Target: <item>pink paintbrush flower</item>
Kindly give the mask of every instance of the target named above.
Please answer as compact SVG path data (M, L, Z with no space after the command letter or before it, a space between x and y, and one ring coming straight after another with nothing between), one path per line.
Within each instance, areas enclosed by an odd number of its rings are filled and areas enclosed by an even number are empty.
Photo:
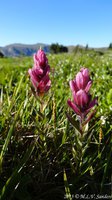
M92 84L92 81L90 80L89 71L87 68L81 68L80 72L78 72L78 74L76 76L75 80L71 81L70 82L70 87L72 92L73 100L72 102L69 98L67 102L70 107L72 108L75 113L81 117L81 120L84 120L86 116L90 111L98 102L97 103L97 98L96 98L92 100L92 96L90 95L89 90Z
M92 82L89 75L89 70L86 68L81 68L79 73L78 71L78 74L77 74L75 79L70 81L70 87L73 92L75 89L76 92L81 89L86 90L84 91L88 92L92 84Z
M45 93L49 90L51 85L51 81L49 77L50 67L48 64L48 60L43 50L40 49L35 55L34 53L34 64L33 68L28 70L29 76L30 74L30 79L36 91L36 94L39 96L43 95Z
M47 64L48 66L48 60L46 56L46 55L43 50L39 49L37 53L35 53L33 59L34 57L34 64L37 66L41 66L41 68L44 68Z
M74 98L72 102L69 98L68 100L68 102L67 100L69 106L72 108L75 113L81 117L81 119L84 119L89 112L97 103L97 98L96 98L93 100L92 101L91 95L87 93L83 90L82 89L80 90L76 93L74 92L73 94Z

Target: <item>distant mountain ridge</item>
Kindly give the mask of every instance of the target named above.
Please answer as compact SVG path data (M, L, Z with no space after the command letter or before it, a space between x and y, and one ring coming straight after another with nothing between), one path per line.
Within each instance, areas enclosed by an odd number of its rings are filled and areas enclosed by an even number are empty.
M22 55L27 56L32 56L40 47L46 52L44 53L49 53L50 51L50 45L41 43L33 44L26 44L14 43L16 44L12 44L2 47L0 47L0 52L1 52L5 55L3 56L14 57Z
M24 56L31 56L41 47L44 51L46 53L50 53L50 46L52 45L42 43L32 44L26 44L17 43L13 44L7 45L3 47L0 47L0 52L1 52L5 55L3 56L9 57ZM69 45L68 47L67 45L68 51L69 53L73 52L74 48L78 47L77 46L82 49L85 49L85 46L79 45ZM103 52L107 50L107 47L93 48L89 48L91 47L87 48L91 50L92 49L94 49L96 51L103 51Z

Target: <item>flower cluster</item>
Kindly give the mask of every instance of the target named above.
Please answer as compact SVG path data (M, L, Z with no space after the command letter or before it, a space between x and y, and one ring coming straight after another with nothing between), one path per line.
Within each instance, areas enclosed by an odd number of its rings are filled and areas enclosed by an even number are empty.
M70 81L70 87L72 92L73 100L72 102L69 98L68 100L68 104L73 110L77 115L79 115L82 121L84 120L86 116L94 106L96 103L97 105L97 98L96 98L92 100L92 97L89 92L90 88L92 84L92 82L90 78L89 71L87 68L81 68L77 75L75 79Z
M69 98L67 102L68 104L73 110L76 114L80 116L81 122L84 122L84 120L89 121L93 115L94 114L94 110L88 118L86 118L86 117L90 111L97 103L97 98L94 98L92 101L92 97L90 93L89 94L90 87L91 89L92 82L90 78L89 71L87 68L81 68L77 75L75 79L70 81L70 87L72 92L73 100L72 102ZM51 85L51 81L49 77L50 67L48 63L48 60L43 50L39 49L38 52L34 54L34 64L33 68L28 70L28 72L30 76L31 81L35 89L36 93L36 95L41 96L43 96L49 89Z
M51 81L49 77L50 67L48 64L48 60L43 50L39 49L41 50L38 50L38 52L34 54L34 64L33 68L28 70L28 72L30 76L31 81L36 91L36 94L39 96L43 96L49 89L51 85Z

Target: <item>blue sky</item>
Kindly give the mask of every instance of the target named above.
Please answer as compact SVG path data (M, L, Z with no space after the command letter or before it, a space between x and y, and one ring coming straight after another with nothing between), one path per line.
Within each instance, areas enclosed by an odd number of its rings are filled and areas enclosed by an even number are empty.
M44 43L49 44L58 42L59 44L68 45L75 45L79 44L84 45L88 44L91 47L95 47L108 46L111 41L112 43L112 0L1 0L0 5L0 46L4 46L13 43L23 43L27 44Z

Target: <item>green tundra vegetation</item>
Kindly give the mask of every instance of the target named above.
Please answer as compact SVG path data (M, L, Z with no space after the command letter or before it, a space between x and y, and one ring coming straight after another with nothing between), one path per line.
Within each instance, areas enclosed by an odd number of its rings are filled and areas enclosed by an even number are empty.
M89 195L90 198L98 196L95 195L107 195L108 199L112 195L111 186L111 173L112 161L111 157L112 139L112 50L101 52L91 50L84 50L80 51L75 51L72 53L50 54L47 55L50 67L50 78L52 83L50 89L43 99L35 96L28 74L28 69L33 66L33 57L9 57L0 58L0 117L0 199L3 200L55 200L66 199L70 200L78 197L76 195ZM98 96L98 106L96 106L96 113L89 123L87 128L88 130L85 136L81 136L77 129L75 122L79 122L75 113L67 106L67 100L72 97L69 85L69 81L73 79L82 66L89 69L91 78L93 82L91 89L91 93L93 97ZM72 122L69 121L66 113L69 113L72 117ZM42 103L44 100L44 106ZM81 138L83 139L81 143Z

